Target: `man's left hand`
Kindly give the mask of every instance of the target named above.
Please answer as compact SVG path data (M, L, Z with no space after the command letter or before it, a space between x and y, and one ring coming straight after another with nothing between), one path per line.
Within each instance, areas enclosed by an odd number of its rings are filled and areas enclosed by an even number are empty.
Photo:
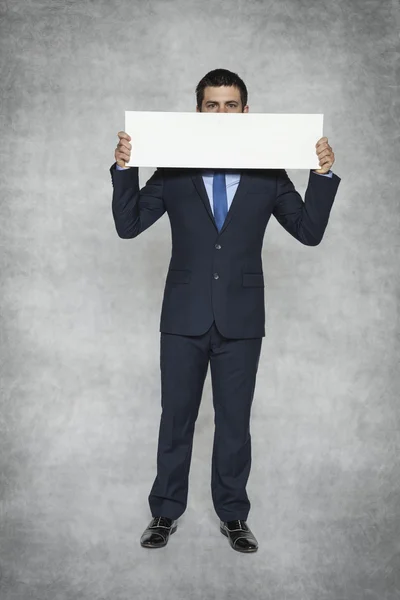
M316 153L319 159L319 164L321 168L314 171L319 174L324 174L329 172L332 166L335 161L335 156L333 151L331 147L328 142L328 137L323 137L316 143Z

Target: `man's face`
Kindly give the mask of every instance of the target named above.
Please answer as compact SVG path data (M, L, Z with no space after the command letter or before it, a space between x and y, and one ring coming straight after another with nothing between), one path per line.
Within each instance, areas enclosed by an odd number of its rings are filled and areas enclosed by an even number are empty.
M220 87L206 87L204 90L204 96L201 108L196 107L196 112L229 112L238 113L242 112L246 113L250 110L247 104L242 111L240 92L238 88L234 86L222 86Z

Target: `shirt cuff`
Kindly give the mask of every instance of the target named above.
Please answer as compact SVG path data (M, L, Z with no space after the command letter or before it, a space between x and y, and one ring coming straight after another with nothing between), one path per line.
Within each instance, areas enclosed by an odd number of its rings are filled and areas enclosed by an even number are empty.
M128 167L123 167L119 166L116 162L116 170L125 170L130 168Z
M314 173L318 175L332 178L333 174L334 173L330 170L329 172L324 174L322 173L316 173L316 171L313 171Z

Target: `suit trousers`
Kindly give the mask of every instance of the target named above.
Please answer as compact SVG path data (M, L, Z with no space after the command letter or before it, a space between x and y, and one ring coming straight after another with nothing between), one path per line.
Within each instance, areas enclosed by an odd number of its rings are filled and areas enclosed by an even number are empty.
M250 416L262 343L262 338L238 339L227 339L221 335L214 323L205 334L198 336L189 336L161 333L160 345L161 393L161 411L157 456L157 473L148 498L152 516L165 516L176 520L186 511L188 492L189 473L192 453L193 437L209 362L210 363L215 424L211 471L211 493L215 511L221 520L247 519L251 505L246 490L251 464Z

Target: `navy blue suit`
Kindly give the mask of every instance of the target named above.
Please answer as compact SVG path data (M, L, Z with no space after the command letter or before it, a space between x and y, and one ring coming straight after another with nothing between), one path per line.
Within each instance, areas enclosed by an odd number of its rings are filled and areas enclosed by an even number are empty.
M283 169L260 170L242 169L239 184L221 231L217 228L200 169L158 168L143 188L139 190L138 167L117 171L115 162L110 169L113 187L112 210L117 233L122 238L135 238L167 212L170 221L172 236L172 254L166 279L160 324L162 405L157 460L157 474L149 498L152 514L178 518L186 508L193 435L207 369L211 364L215 425L211 486L214 507L221 520L247 519L250 504L245 488L250 470L251 458L250 414L262 341L265 334L265 285L261 256L263 240L267 224L272 214L285 229L302 244L316 247L323 238L340 179L336 174L324 178L311 170L304 203Z

